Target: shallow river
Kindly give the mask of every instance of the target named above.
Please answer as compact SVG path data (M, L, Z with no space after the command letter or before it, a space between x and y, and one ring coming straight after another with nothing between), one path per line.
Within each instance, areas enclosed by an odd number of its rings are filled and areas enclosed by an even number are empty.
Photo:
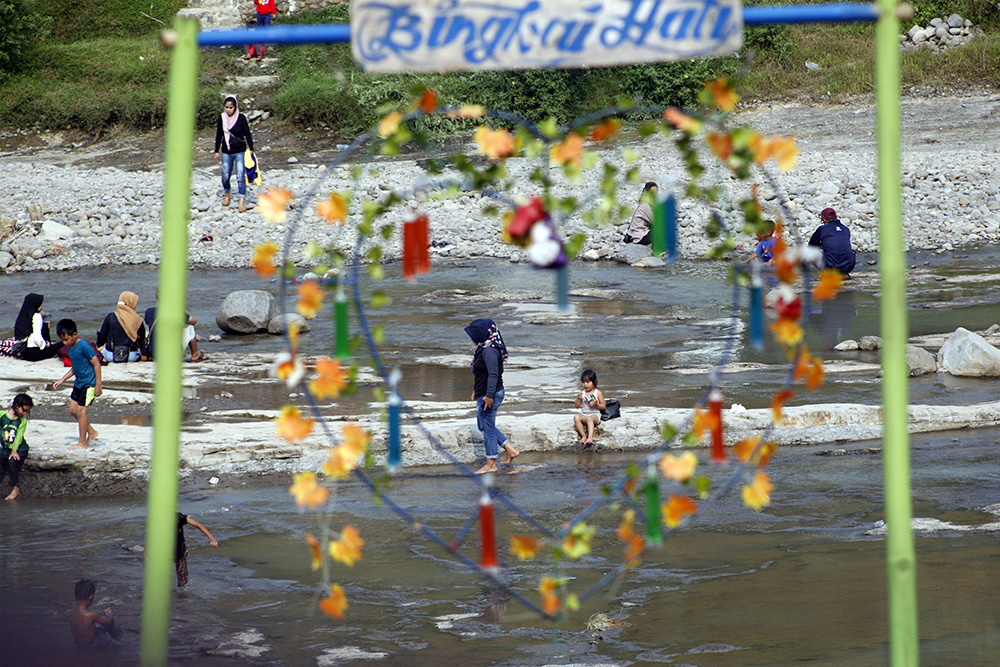
M334 564L331 577L345 587L350 603L345 623L314 613L318 586L301 536L318 530L315 516L297 511L284 480L184 492L179 508L208 526L221 544L214 551L194 528L187 531L191 583L174 597L170 661L175 664L334 664L485 665L610 664L741 665L882 665L887 663L884 544L877 528L882 515L882 468L878 455L818 456L831 446L783 448L768 468L777 487L770 508L758 514L743 507L737 492L726 496L621 579L556 626L543 622L399 520L355 481L340 485L330 526L357 525L365 541L364 558L352 568ZM732 292L715 265L692 261L654 272L607 265L573 265L571 289L577 292L568 320L555 320L550 276L505 263L471 262L439 267L413 285L391 277L385 284L395 304L372 317L387 328L386 358L403 367L408 394L447 401L468 398L468 369L436 365L424 370L416 358L469 353L461 328L476 316L497 318L511 351L514 384L525 389L555 382L536 371L516 369L517 350L550 351L570 388L583 367L595 367L606 390L630 405L690 406L704 385L704 375L679 371L717 362L726 345ZM4 665L133 664L137 660L145 502L141 497L24 501L0 505L0 660ZM1000 654L1000 542L996 530L975 533L962 528L998 520L982 508L1000 502L997 428L912 436L914 517L940 520L942 530L917 533L921 657L925 665L995 665ZM911 335L984 328L999 320L997 266L985 252L947 260L911 253L910 261L927 273L910 288ZM615 479L631 457L613 452L526 453L498 484L516 503L553 529L573 517ZM140 309L152 303L156 272L146 268L119 267L60 274L21 274L3 277L0 326L10 327L24 292L42 292L52 317L74 316L82 331L95 330L123 288L140 294ZM390 495L421 521L450 541L476 506L479 488L445 468L407 472L391 482ZM74 581L89 576L98 584L96 608L112 606L131 643L116 657L75 653L66 623ZM862 275L814 318L809 343L829 359L838 340L878 334L878 306L872 280ZM778 349L751 350L736 330L732 361L763 363L764 369L724 376L727 401L763 407L784 374ZM226 293L261 283L249 272L196 270L191 277L189 307L203 335L215 333L214 314ZM937 375L911 380L911 402L968 404L997 398L998 382ZM562 570L580 593L620 561L622 549L613 536L621 511L598 513L596 551ZM523 519L502 508L498 510L503 576L512 588L538 603L538 578L553 571L550 557L520 564L507 552L505 536L531 531ZM799 401L879 403L879 385L869 372L831 376L822 390ZM275 351L274 337L227 337L204 346L208 352ZM330 322L320 317L306 340L312 352L330 344ZM461 552L478 561L478 538L474 530L462 542ZM587 630L593 613L610 616L612 628ZM479 304L449 290L458 289L488 295Z

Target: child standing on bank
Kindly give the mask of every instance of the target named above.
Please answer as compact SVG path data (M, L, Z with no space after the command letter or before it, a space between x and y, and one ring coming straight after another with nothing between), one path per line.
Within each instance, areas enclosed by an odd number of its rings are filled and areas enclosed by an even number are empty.
M0 416L0 484L8 471L12 490L5 500L16 500L19 496L19 474L29 449L25 436L28 415L33 405L31 397L24 393L19 393L14 398L10 408Z
M114 624L114 613L110 608L106 609L104 614L89 610L89 606L93 603L96 587L92 581L84 579L77 582L74 593L76 601L76 605L70 613L69 620L74 641L77 647L116 648L121 646L120 640L124 632Z
M581 375L582 390L578 395L575 402L575 407L580 408L582 412L575 416L574 420L580 443L586 445L594 445L594 432L601 419L601 410L606 409L606 403L602 393L597 387L598 380L597 375L592 369L585 369Z
M75 448L86 448L99 434L90 424L87 414L87 407L102 394L101 366L93 347L86 341L80 340L76 323L70 319L63 319L57 323L57 334L66 347L67 353L71 363L71 369L59 380L53 384L53 389L57 389L68 379L75 376L74 387L70 396L70 413L79 422L79 440Z

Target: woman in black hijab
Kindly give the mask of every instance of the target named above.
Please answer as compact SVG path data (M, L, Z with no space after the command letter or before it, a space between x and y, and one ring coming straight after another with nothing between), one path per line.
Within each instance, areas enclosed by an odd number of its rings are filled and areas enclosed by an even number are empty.
M507 455L504 464L509 464L521 453L510 444L508 439L496 426L496 412L504 397L504 389L502 379L504 361L508 358L507 350L496 324L490 319L477 319L464 329L476 346L471 366L474 377L474 389L471 399L477 402L477 426L483 434L487 463L475 473L482 474L499 472L496 462L500 447L504 449Z
M39 294L29 293L24 299L22 306L15 323L14 336L17 340L26 340L26 346L18 355L21 359L29 361L37 361L54 357L64 345L60 342L54 344L50 342L49 324L43 318L41 311L44 296Z

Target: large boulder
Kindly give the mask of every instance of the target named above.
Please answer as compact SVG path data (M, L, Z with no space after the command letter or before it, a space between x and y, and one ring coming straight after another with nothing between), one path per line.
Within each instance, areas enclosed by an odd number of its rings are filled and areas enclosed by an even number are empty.
M216 317L216 323L225 333L238 334L250 334L267 330L269 323L280 313L274 296L264 290L240 290L231 293L226 297L221 305Z
M284 315L279 315L271 320L267 329L269 334L279 335L284 334L288 329L289 325L293 325L297 326L300 333L305 333L309 331L310 327L305 318L301 315L297 313L287 313Z
M615 251L613 259L618 262L633 265L646 258L652 256L651 246L629 243L627 244L621 244Z
M937 369L937 363L933 354L922 348L914 345L907 345L906 350L906 359L910 377L931 373L935 373Z
M940 367L953 375L977 377L1000 377L1000 351L979 335L959 327L948 339L938 352L937 360Z

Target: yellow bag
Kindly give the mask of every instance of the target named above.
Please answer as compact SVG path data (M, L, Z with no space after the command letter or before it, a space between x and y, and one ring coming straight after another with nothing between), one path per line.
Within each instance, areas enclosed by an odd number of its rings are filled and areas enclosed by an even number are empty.
M260 172L254 152L249 149L247 149L244 154L245 176L247 184L250 185L260 186L262 183Z

